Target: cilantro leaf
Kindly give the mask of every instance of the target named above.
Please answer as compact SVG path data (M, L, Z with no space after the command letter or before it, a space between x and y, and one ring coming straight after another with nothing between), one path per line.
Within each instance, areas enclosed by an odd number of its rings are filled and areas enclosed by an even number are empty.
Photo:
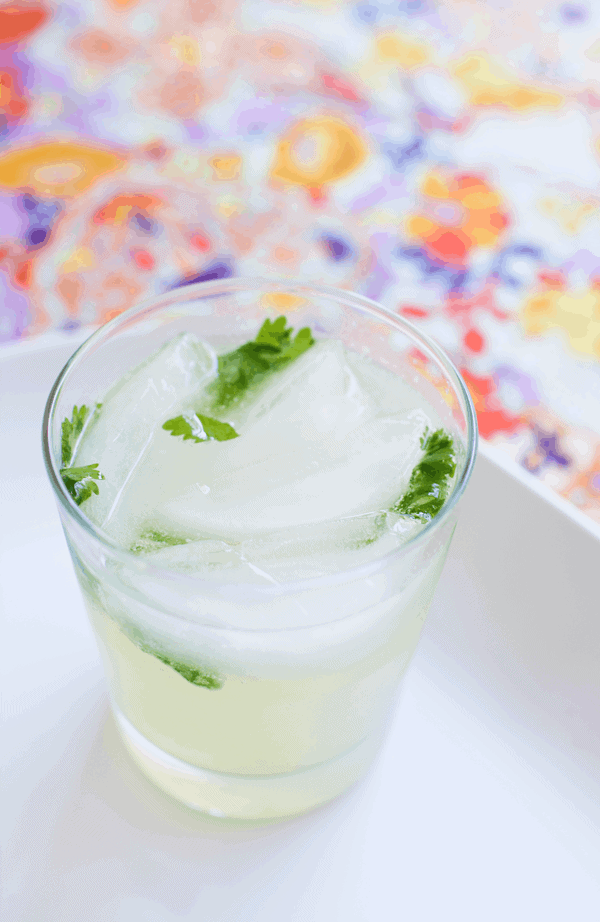
M98 471L98 463L78 467L65 467L60 470L60 474L67 490L75 501L77 505L80 505L94 493L99 495L99 489L96 480L105 480L104 476Z
M61 463L64 468L68 467L72 459L77 442L83 430L84 426L89 414L89 410L87 406L83 405L79 408L74 405L71 420L65 418L61 426Z
M182 436L184 441L188 439L198 442L215 440L220 441L230 440L240 435L228 424L198 412L189 416L179 416L165 422L162 427L174 436Z
M353 545L353 548L357 550L367 547L375 543L381 536L386 526L387 518L387 512L382 512L373 519L372 526L367 533L363 537L356 540Z
M144 652L149 652L166 665L173 669L187 681L197 686L213 690L222 688L224 682L214 673L210 673L177 661L161 653L145 649Z
M185 680L195 685L209 689L220 689L225 681L212 669L202 669L176 660L148 642L141 630L136 626L129 623L119 622L119 625L127 637L143 652L154 657L180 674Z
M239 435L232 426L226 423L202 414L198 412L196 415L199 420L208 440L224 441L239 437Z
M165 430L170 431L172 436L179 436L183 437L184 441L188 439L200 442L201 438L195 434L194 418L189 418L181 415L166 421L162 427Z
M305 352L314 342L311 331L307 326L299 330L294 339L289 342L282 350L279 360L279 364L283 364L293 360Z
M142 553L161 549L165 547L170 547L182 545L187 543L188 539L167 534L154 529L145 529L139 536L138 540L130 547L130 551L134 553Z
M267 318L261 327L254 341L257 344L271 345L278 349L280 349L287 345L293 332L292 328L286 327L287 320L284 316L280 316L274 322Z
M309 328L303 328L292 338L293 328L286 326L287 322L286 318L282 316L273 321L267 318L256 335L255 339L230 352L218 357L218 376L209 388L216 407L224 408L239 400L251 386L260 383L267 374L282 367L301 355L315 342Z
M61 425L61 467L60 474L68 491L77 504L80 505L94 493L98 495L99 489L96 480L105 480L104 476L98 471L98 463L88 465L81 467L70 467L79 441L85 427L90 418L90 412L87 406L83 405L80 407L74 406L72 412L71 419L65 418ZM97 404L94 413L94 418L100 409L103 404Z
M427 429L421 439L421 445L425 455L412 471L407 491L392 507L391 511L429 522L439 513L447 498L449 482L456 469L453 439L442 428L430 434Z

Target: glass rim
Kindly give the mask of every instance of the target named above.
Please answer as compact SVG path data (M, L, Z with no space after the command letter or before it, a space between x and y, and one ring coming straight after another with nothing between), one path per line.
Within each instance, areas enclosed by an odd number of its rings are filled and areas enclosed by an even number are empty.
M235 586L262 597L270 597L353 581L376 572L393 559L403 557L423 542L446 521L462 495L471 476L477 452L478 432L476 413L469 390L454 363L444 350L412 323L381 304L364 296L338 288L279 278L234 277L227 279L193 283L144 300L124 311L94 331L75 351L61 370L52 387L45 406L42 427L42 447L45 467L56 497L67 515L115 559L157 578L175 578L179 581L214 589ZM117 544L84 514L68 492L60 475L58 465L50 444L50 431L61 389L71 371L85 360L86 356L102 339L130 321L134 316L177 301L203 300L238 291L269 289L280 291L326 296L361 310L414 339L437 359L461 399L461 408L466 419L466 461L462 471L441 511L420 531L403 544L372 561L321 576L292 580L272 586L264 586L232 580L221 583L156 565Z

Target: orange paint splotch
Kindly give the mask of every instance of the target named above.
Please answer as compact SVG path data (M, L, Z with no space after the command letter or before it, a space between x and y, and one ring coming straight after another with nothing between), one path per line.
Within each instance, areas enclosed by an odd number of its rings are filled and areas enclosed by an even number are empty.
M565 290L567 285L565 274L560 270L556 270L546 269L539 272L537 276L539 282L542 287L551 290Z
M422 184L421 190L424 195L432 198L447 199L451 197L450 187L445 177L440 174L434 172L426 176Z
M0 71L0 111L4 116L6 123L10 124L18 121L26 115L29 109L29 105L27 97L17 91L13 74L8 70Z
M279 262L287 263L292 262L298 258L298 252L287 247L281 246L276 246L273 251L273 258Z
M97 296L98 322L104 323L121 313L133 304L141 291L141 287L132 279L124 276L119 273L111 273L104 281L102 289Z
M125 156L103 148L85 145L69 141L52 141L19 148L14 148L0 155L0 187L11 189L29 189L40 195L51 195L59 197L73 197L90 188L99 177L122 168L126 164Z
M445 311L451 316L462 315L468 315L473 311L477 309L485 310L490 313L498 319L506 320L506 314L498 309L495 302L495 286L492 284L487 284L481 290L470 296L464 296L458 293L450 293L445 304Z
M206 252L211 249L211 244L209 239L204 235L200 233L195 233L190 239L190 243L193 248L198 250L201 252Z
M15 270L13 279L16 286L22 289L29 289L31 286L33 278L33 266L31 260L27 260L20 263Z
M321 74L321 79L324 87L335 95L340 97L348 101L356 103L360 101L360 97L354 89L348 82L329 73Z
M142 194L120 194L111 199L95 212L93 220L94 224L105 224L117 226L122 226L132 213L136 211L145 211L151 213L162 204L161 200L152 195Z
M99 29L94 29L75 37L71 43L71 47L82 55L84 59L91 62L112 65L124 59L129 53L127 46L118 41L106 31Z
M24 40L41 27L49 18L49 10L41 4L26 4L10 3L0 7L0 46L13 44Z
M178 72L167 79L160 91L159 96L160 106L171 114L181 119L190 119L196 114L204 98L204 90L202 82L193 69L184 66Z
M272 179L288 184L304 186L309 189L317 189L324 184L337 181L355 171L364 161L367 155L367 144L352 127L340 119L328 116L309 119L303 119L291 128L278 144L274 163L271 172Z
M213 171L212 179L215 181L230 181L239 179L241 170L242 158L236 154L231 154L227 155L218 155L213 157L208 161Z
M429 313L424 309L416 306L408 305L403 305L397 310L401 315L409 319L422 319L428 317Z
M483 336L474 328L470 328L464 336L463 343L468 350L474 353L479 353L483 350L485 343Z
M68 314L72 317L76 316L79 312L79 305L85 289L84 281L77 274L71 273L61 277L56 285L56 289L63 301Z
M485 438L489 438L499 432L512 432L523 424L522 417L513 415L502 406L499 399L496 395L496 386L494 380L491 376L476 376L464 368L460 368L461 374L471 394L477 415L479 432Z
M323 205L327 202L328 198L325 188L321 185L315 186L307 186L307 193L312 204L316 207Z
M154 258L147 250L134 250L131 254L133 261L138 268L147 271L152 270L156 264Z
M288 51L284 44L278 41L266 43L261 49L261 50L265 56L275 60L280 60L288 56Z
M468 252L473 246L473 242L467 234L457 229L451 229L438 228L426 238L427 245L433 254L447 263L463 263L466 257Z
M458 174L454 176L446 176L438 172L432 172L422 181L421 192L432 204L425 203L424 214L410 215L405 222L408 235L422 240L433 256L449 264L465 264L471 249L475 247L493 247L509 223L508 215L503 208L501 196L479 176L470 174ZM441 203L449 214L441 216Z
M510 413L502 408L489 408L477 412L478 428L482 437L487 439L497 433L509 433L514 431L518 428L523 425L521 418Z
M136 5L140 0L108 0L109 4L114 8L119 11L129 9Z
M262 307L273 309L279 313L285 314L293 311L306 304L306 300L300 296L284 291L265 293L261 299Z

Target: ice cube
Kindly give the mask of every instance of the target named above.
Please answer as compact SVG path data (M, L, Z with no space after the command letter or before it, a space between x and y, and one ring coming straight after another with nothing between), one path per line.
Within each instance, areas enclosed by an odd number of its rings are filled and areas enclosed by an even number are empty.
M123 504L131 515L136 514L140 520L152 511L152 519L159 528L188 536L241 539L278 529L289 528L386 509L401 495L421 454L419 439L428 421L423 411L414 410L400 414L376 414L377 406L361 386L346 361L343 349L338 343L322 343L265 387L238 430L241 437L225 442L187 443L158 432L153 450L137 480L135 493Z
M340 341L327 341L318 343L287 369L274 376L243 417L243 428L253 428L258 425L271 430L276 426L284 438L285 427L303 425L302 438L311 437L311 429L317 434L329 430L332 437L341 437L377 411L377 405L371 398L367 390L359 384L356 374L347 361L345 351Z
M376 363L367 356L352 352L346 352L347 362L360 387L368 393L380 412L396 413L415 406L415 389L398 375ZM393 373L393 386L390 386L390 378Z
M157 430L169 416L176 415L180 408L216 371L216 358L211 348L191 334L184 333L169 342L114 386L104 398L100 412L82 441L74 463L81 465L97 462L104 477L99 494L86 502L85 512L97 524L106 527L117 506L123 490L150 449Z
M398 536L387 527L387 515L378 513L372 513L322 523L300 526L292 530L288 529L262 536L247 539L239 545L238 553L247 562L280 583L303 579L308 579L338 572L358 566L399 546Z
M255 566L245 560L239 544L233 545L223 541L206 539L176 546L163 548L144 555L148 562L162 569L172 570L185 575L236 583L257 583L261 585L272 585L275 580Z
M384 555L400 546L422 527L422 523L412 522L412 528L400 530L396 527L398 515L373 513L279 531L233 543L207 539L145 552L144 556L154 565L186 574L219 581L267 584L280 584L296 580L314 578L360 566Z

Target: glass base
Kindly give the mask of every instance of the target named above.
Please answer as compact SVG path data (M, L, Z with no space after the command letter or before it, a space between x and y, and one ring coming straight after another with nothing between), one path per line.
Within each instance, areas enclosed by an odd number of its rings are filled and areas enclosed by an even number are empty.
M143 736L120 711L114 708L115 718L127 750L140 769L159 787L176 799L196 810L212 816L243 819L268 819L291 816L305 812L331 800L349 787L363 775L373 760L381 744L381 733L373 734L348 751L330 761L290 773L266 776L238 775L218 772L197 767L166 753Z

